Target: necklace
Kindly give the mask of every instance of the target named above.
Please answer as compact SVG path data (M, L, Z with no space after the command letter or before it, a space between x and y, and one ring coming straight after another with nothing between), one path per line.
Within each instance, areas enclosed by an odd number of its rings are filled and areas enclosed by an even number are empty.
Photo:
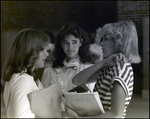
M79 60L79 57L72 59L67 63L73 63Z

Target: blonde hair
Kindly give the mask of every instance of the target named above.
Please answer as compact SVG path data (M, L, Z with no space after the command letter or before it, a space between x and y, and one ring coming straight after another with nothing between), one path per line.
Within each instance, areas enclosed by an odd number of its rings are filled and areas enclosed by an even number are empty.
M101 38L107 35L111 37L115 43L117 48L119 49L119 52L123 53L128 60L129 63L137 63L141 62L141 59L138 52L138 37L135 25L131 20L124 20L117 22L113 23L109 23L105 25L104 25L102 29L99 28L97 31L97 33Z

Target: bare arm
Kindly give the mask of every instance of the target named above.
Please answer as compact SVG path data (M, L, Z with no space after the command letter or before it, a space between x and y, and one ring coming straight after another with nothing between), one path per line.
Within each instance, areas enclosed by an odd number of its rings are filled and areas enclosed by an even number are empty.
M116 54L113 54L105 59L104 59L98 63L80 72L76 75L75 76L72 81L74 85L75 85L77 86L85 83L94 82L97 80L98 73L96 73L97 71L103 68L108 66L112 66L116 65L118 61L122 60L124 57L125 56L120 53Z
M80 72L76 75L75 76L72 81L74 85L78 85L77 86L81 84L87 83L91 76L94 74L97 75L95 73L101 68L103 67L103 62L105 61L102 61L98 63L97 64L90 67ZM94 79L93 77L93 81L94 83Z
M78 116L78 114L74 111L67 107L66 110L67 108L67 113L70 117L74 117L87 118L121 118L123 117L125 102L125 98L126 96L124 90L121 85L117 82L114 82L114 85L112 93L111 102L111 109L108 111L102 114L100 114L92 116L84 117Z
M114 82L114 87L112 92L111 103L111 109L105 113L103 114L92 116L92 117L107 118L121 118L123 117L125 102L125 95L126 97L124 90L121 85L117 82ZM91 116L90 117L91 119Z

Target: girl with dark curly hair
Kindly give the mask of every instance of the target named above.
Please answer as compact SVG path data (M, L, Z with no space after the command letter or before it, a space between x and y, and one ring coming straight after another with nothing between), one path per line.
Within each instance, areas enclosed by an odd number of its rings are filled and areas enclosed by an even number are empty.
M62 89L62 92L65 92L75 87L72 83L72 79L76 74L84 69L88 68L88 67L92 66L92 64L88 62L90 61L89 48L90 42L87 34L78 26L74 24L70 23L65 25L60 29L60 30L56 38L54 56L55 54L55 59L52 65L44 70L44 71L41 82L42 82L45 87L47 87L53 84L60 84ZM94 85L96 83L91 83L93 84L87 84L88 88L92 91L93 91Z

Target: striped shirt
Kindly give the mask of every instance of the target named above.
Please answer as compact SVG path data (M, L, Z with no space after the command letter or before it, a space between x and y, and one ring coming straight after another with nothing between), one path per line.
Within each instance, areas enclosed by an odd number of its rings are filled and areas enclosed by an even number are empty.
M126 110L131 100L133 92L133 82L134 78L133 74L133 70L130 63L126 63L121 65L120 64L119 62L116 66L112 67L107 67L99 71L99 75L97 79L97 81L95 85L94 91L96 91L98 92L103 105L105 111L107 111L111 109L111 98L113 86L114 81L115 81L119 82L121 86L122 86L124 90L126 95L125 101L125 105L123 117L124 119L126 115Z

